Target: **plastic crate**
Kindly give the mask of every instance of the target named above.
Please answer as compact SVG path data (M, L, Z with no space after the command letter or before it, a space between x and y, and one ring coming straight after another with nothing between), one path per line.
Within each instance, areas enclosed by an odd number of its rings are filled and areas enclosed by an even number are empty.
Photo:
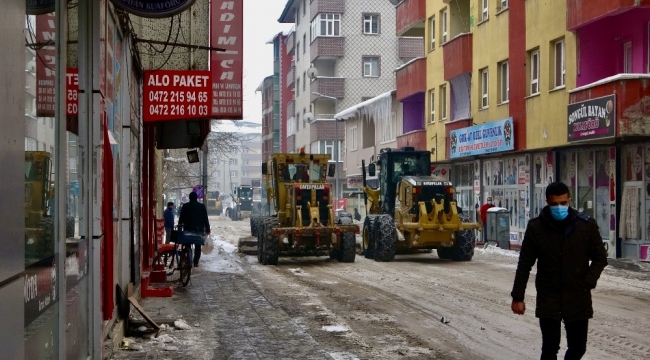
M205 239L203 235L204 234L189 232L179 232L178 237L178 244L185 244L204 245Z

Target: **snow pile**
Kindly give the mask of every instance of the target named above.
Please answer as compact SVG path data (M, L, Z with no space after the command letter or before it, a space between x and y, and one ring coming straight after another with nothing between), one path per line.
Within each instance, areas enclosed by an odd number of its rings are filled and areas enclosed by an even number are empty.
M310 275L300 268L293 268L288 270L295 275L300 276L308 276Z
M349 330L349 329L343 326L339 325L325 325L327 326L323 326L322 329L323 330L327 332L348 332Z
M176 329L181 330L187 330L191 329L190 325L187 324L184 320L180 319L173 322Z
M511 250L509 250L497 247L493 245L489 245L481 249L480 247L475 248L475 252L476 252L483 255L499 255L508 257L517 258L519 257L519 252Z
M352 354L346 353L329 353L330 356L335 360L359 360L359 358Z

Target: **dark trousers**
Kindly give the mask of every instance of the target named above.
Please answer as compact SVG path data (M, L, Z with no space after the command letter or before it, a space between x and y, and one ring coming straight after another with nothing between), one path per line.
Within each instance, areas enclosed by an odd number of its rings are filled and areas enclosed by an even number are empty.
M588 319L584 319L565 323L565 327L567 340L567 350L564 357L565 360L580 360L586 351L588 328ZM556 360L560 346L561 334L561 321L553 319L539 319L543 342L542 349L541 360Z
M196 244L193 246L195 247L194 251L193 262L194 265L198 265L200 257L201 257L201 249L202 245Z

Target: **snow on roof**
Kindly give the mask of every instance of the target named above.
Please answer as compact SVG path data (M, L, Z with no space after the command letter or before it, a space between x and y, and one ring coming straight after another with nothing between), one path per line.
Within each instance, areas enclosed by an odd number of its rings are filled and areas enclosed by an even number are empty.
M389 98L395 93L394 89L357 104L340 112L335 115L335 119L340 119L345 120L352 117L356 116L363 108L369 107L375 104L384 99Z
M600 80L568 91L568 93L572 93L584 90L593 87L611 82L623 80L640 79L650 79L650 74L638 74L623 73L615 75Z
M424 59L426 57L417 57L401 65L394 69L395 72L403 68L416 61L420 59Z
M223 120L220 122L215 120L212 124L211 129L212 132L238 133L249 134L262 134L262 125L258 123L248 121L238 120L231 121L229 120Z

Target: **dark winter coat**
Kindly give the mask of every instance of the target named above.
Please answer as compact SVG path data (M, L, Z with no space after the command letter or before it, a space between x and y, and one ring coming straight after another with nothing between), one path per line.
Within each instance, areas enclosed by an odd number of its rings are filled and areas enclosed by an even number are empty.
M164 215L164 227L167 228L173 228L174 226L174 210L169 208L165 208Z
M564 232L558 222L553 219L547 205L538 217L529 221L522 245L511 295L514 301L523 301L526 287L532 266L537 262L537 273L535 281L537 296L535 316L539 318L560 319L568 321L588 319L593 317L591 289L595 288L601 273L607 264L607 252L601 238L596 221L588 216L570 209Z
M210 232L210 227L206 207L201 203L195 200L190 200L190 202L184 204L181 210L178 223L183 225L183 231L197 232L201 233L206 232Z

